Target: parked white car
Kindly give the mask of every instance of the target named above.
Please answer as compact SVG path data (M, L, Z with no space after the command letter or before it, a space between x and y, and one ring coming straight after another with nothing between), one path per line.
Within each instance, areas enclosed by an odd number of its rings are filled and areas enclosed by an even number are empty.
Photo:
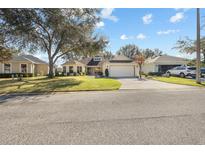
M169 76L179 76L184 78L184 77L188 76L195 77L196 75L196 67L190 66L178 66L176 67L175 67L167 71L166 74Z

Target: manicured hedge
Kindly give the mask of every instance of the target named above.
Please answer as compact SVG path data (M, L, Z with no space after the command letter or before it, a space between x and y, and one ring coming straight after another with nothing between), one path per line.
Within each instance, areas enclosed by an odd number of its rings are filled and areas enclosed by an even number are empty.
M33 73L7 73L3 74L0 74L0 78L12 78L12 75L14 75L14 77L20 77L20 75L23 75L23 77L33 77L34 76Z
M58 77L63 76L82 76L86 74L84 72L76 73L77 72L70 73L66 72L68 73L62 73L64 72L60 73L56 73L55 76L60 76Z

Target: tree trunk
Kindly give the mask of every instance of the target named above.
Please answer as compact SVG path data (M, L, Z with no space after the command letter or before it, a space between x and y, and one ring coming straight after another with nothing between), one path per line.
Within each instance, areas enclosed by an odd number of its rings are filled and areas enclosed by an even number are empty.
M140 64L139 67L139 79L141 79L141 69L142 69Z
M49 61L49 73L48 77L51 78L55 77L54 76L54 71L53 73L54 66L53 59L50 58Z
M205 65L205 51L203 51L203 62Z

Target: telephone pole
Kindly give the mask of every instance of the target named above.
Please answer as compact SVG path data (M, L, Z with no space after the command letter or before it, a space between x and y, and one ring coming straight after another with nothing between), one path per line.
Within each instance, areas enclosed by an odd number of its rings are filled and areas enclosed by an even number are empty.
M200 76L201 76L200 73L201 75L200 71L201 73L200 68L201 59L200 46L200 10L201 9L197 8L197 37L196 52L196 83L200 83L199 84L201 83Z

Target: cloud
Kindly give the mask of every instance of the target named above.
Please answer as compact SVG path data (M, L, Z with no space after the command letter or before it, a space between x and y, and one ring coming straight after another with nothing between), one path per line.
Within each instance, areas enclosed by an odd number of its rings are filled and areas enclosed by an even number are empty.
M144 34L140 33L141 34L138 34L136 38L139 40L143 40L147 38L146 37Z
M120 36L120 39L123 40L127 40L129 38L124 34Z
M118 21L118 18L116 16L112 15L112 14L114 10L113 8L105 8L103 9L102 9L101 13L101 17L105 19L108 19L113 21L116 22Z
M174 10L179 11L186 12L192 8L174 8Z
M136 36L128 36L124 34L120 36L120 39L123 40L134 39L143 40L147 38L147 36L142 33L140 33Z
M175 16L170 17L169 21L172 23L176 23L181 21L184 17L184 13L183 12L179 12L174 15Z
M158 31L157 34L160 35L167 35L176 33L180 31L179 29L168 29L170 30Z
M144 24L150 24L152 21L152 14L148 14L142 17L142 19Z
M105 23L104 25L104 22L101 21L97 23L96 26L97 28L101 28L104 27Z

